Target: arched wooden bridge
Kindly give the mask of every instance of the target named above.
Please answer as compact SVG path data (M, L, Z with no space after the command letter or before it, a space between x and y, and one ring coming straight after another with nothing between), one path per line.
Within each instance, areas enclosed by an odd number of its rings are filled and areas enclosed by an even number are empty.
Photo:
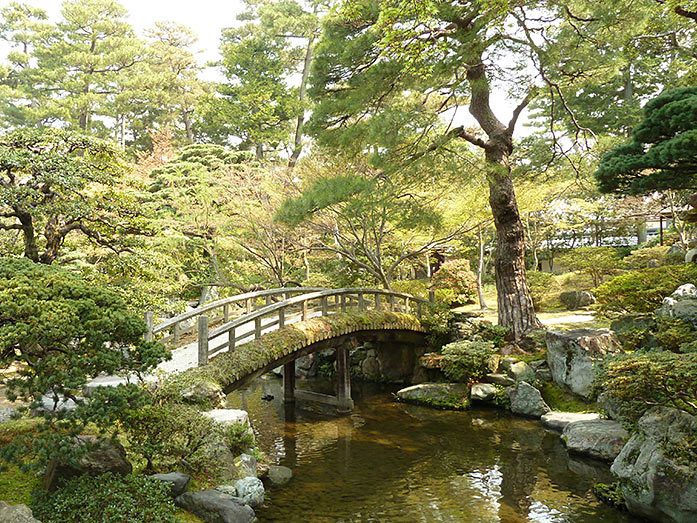
M154 325L152 313L147 313L148 339L159 339L175 348L175 352L189 351L189 355L197 350L197 365L209 374L215 373L217 380L226 391L230 391L253 378L280 365L284 365L284 393L287 402L299 397L334 404L344 411L351 407L348 348L337 347L337 373L339 380L336 398L303 391L295 391L295 360L299 357L338 342L340 338L359 333L387 331L422 334L425 330L420 321L429 300L389 290L364 288L323 289L319 288L280 288L242 294L214 301ZM265 347L264 337L272 332L275 342L283 347ZM224 373L213 371L223 366L227 369Z

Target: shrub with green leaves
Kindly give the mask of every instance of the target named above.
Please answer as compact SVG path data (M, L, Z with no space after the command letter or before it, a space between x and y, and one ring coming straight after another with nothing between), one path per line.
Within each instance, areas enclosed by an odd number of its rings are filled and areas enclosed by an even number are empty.
M692 415L697 415L697 353L682 354L666 351L654 351L650 352L619 355L606 360L596 381L595 391L604 391L618 403L621 417L629 425L635 423L645 411L654 406L667 406L682 410Z
M91 378L100 374L128 374L140 376L150 371L169 354L161 343L144 341L145 321L130 312L122 298L114 292L85 281L58 267L34 263L26 259L0 258L0 367L18 365L17 375L3 378L9 400L18 400L27 404L26 410L40 408L44 396L53 404L43 415L43 422L34 434L22 435L0 449L0 457L5 461L21 465L30 463L38 469L49 460L58 458L70 462L78 459L85 448L70 443L92 422L100 433L109 431L125 410L141 408L150 401L145 390L133 383L114 387L100 387L86 397L82 395L83 388ZM77 405L72 411L61 408L62 399L70 399Z
M176 509L169 495L170 487L167 483L151 479L145 476L135 475L120 476L110 473L97 476L84 475L72 479L55 492L38 491L35 495L32 506L34 516L42 521L56 523L176 523Z
M670 247L666 246L654 246L635 250L623 259L622 261L625 266L630 269L642 269L649 268L653 262L657 265L654 266L662 266L666 264L666 256Z
M474 382L490 372L495 371L498 363L497 349L491 341L465 340L444 345L442 352L443 356L442 369L445 375L450 379L462 382Z
M431 285L433 289L440 290L448 290L452 292L452 296L447 298L451 303L462 304L474 302L477 293L476 274L471 270L469 260L463 259L457 259L444 262L433 276Z
M208 461L207 445L217 429L214 421L193 406L175 404L151 405L140 409L128 411L123 417L122 426L125 431L129 451L145 460L145 473L162 472L174 469L182 469L198 477L214 477L218 470Z
M687 265L673 265L628 272L618 276L598 287L595 292L597 303L596 307L599 312L606 315L629 313L641 313L654 312L662 303L663 298L670 295L681 285L688 283L697 283L697 263Z
M577 271L588 275L592 280L594 287L598 287L602 282L605 277L616 274L620 260L620 257L616 249L609 247L582 247L571 250L559 257L559 263L565 267L572 271Z
M254 436L247 424L243 423L234 423L224 425L221 431L223 440L234 456L237 456L243 453L252 451L255 446L255 441Z
M553 289L557 287L555 284L555 279L553 274L541 271L527 271L527 281L530 291L535 311L540 311L541 304L545 297L547 297Z

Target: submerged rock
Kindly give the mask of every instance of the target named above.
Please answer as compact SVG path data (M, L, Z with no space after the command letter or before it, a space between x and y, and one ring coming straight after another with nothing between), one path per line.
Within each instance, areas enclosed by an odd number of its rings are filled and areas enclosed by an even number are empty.
M175 499L175 504L180 507L198 516L208 523L251 523L256 520L254 510L239 499L228 495L216 490L205 490L207 491L186 492Z
M694 447L697 436L697 417L675 409L663 407L654 407L642 416L637 425L637 430L631 437L613 463L611 470L619 479L628 510L632 513L652 520L685 523L697 521L697 455Z
M601 419L585 420L568 423L563 431L562 440L570 451L585 455L594 458L609 461L614 460L620 452L628 439L628 433L618 421Z
M540 393L536 388L522 380L516 387L509 387L506 391L511 403L511 411L514 413L538 418L551 410L549 406L544 401Z
M578 421L583 421L599 419L599 413L577 413L556 411L552 411L543 415L541 418L542 424L551 429L562 431L570 423Z
M567 386L571 391L585 398L590 398L593 382L597 374L596 364L607 355L622 352L622 347L613 331L606 329L578 329L570 331L551 331L546 334L547 354L547 360L553 380L558 384Z
M275 487L283 486L289 483L293 476L293 472L290 468L282 466L270 465L267 477L272 486L277 486Z
M438 407L461 408L466 408L469 404L469 388L466 384L458 383L423 383L404 388L398 391L397 395L400 400Z

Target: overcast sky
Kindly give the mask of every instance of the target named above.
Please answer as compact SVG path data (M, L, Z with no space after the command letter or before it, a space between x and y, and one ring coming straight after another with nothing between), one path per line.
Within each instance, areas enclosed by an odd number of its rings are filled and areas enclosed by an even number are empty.
M201 64L217 59L221 29L235 25L237 14L243 10L243 4L240 0L118 0L130 13L130 22L138 34L142 36L143 29L150 27L157 21L174 21L185 25L192 29L199 37L198 48L201 53L197 55ZM59 20L62 0L21 0L26 4L41 8L47 11L52 21ZM4 7L9 4L11 0L0 0L0 6Z

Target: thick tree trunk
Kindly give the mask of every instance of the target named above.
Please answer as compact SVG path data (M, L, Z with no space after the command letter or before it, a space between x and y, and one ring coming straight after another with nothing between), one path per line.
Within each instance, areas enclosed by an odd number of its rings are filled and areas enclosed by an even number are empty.
M301 112L297 120L294 142L294 149L289 160L289 168L294 168L301 153L302 149L302 130L304 123L304 103L306 96L306 91L312 57L312 48L316 37L312 36L308 40L304 60L299 93L299 99L301 106Z
M30 214L17 207L13 207L14 210L21 224L24 241L25 252L24 253L25 257L35 262L39 262L39 257L38 248L33 220Z
M470 142L484 149L487 166L490 195L489 199L497 235L497 244L495 260L495 273L497 289L498 317L499 324L510 328L514 339L518 339L532 329L541 326L536 316L526 279L525 264L525 240L524 229L518 208L510 169L506 162L513 149L512 133L520 113L530 101L529 96L516 108L508 126L504 125L494 114L490 105L490 88L483 59L480 55L467 70L467 78L471 92L470 111L489 138L486 142L464 131L462 135Z
M495 176L489 181L490 195L489 200L497 232L497 244L495 260L495 273L497 290L498 324L510 327L514 338L518 339L527 332L541 325L535 314L532 301L526 279L525 262L525 241L523 227L520 218L511 177L509 171Z

